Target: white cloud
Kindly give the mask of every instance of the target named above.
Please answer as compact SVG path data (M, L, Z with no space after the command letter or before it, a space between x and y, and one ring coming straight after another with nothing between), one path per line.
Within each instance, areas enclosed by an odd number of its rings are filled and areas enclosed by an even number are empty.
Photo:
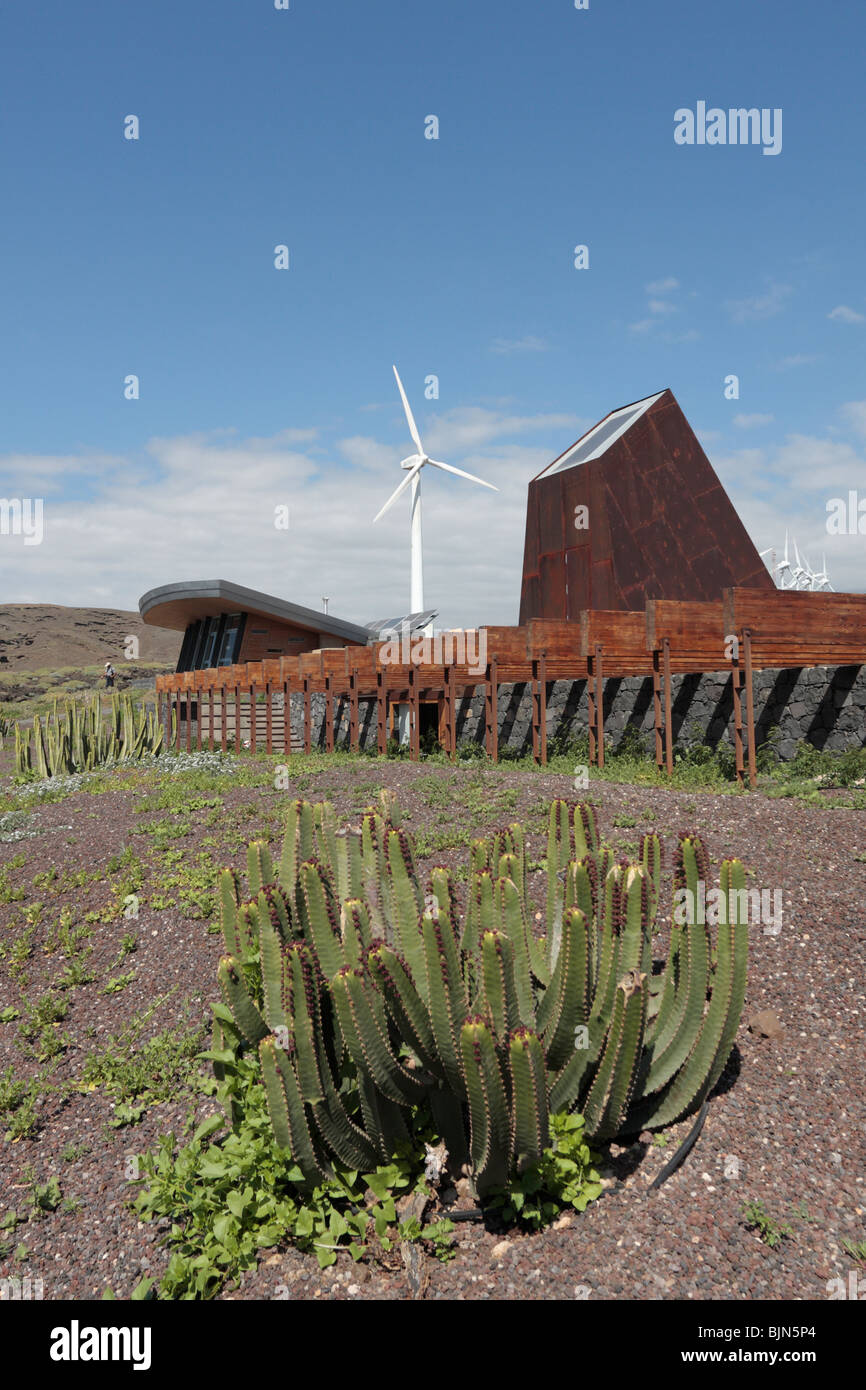
M67 484L67 493L46 494L43 544L25 547L19 536L0 539L0 577L6 602L49 602L134 609L144 591L171 580L224 578L319 609L321 593L329 593L331 613L361 622L409 606L409 498L404 498L374 527L373 517L401 479L398 462L409 449L360 435L341 439L330 451L312 442L305 451L292 447L287 436L247 440L222 431L150 440L142 459L118 458L107 468L102 457L83 454L55 462L55 476ZM569 414L525 415L472 407L420 421L429 452L496 485L498 493L434 470L425 470L423 488L426 599L445 625L517 621L528 481L593 423ZM6 493L32 497L31 465L40 461L19 455L0 460ZM276 530L273 510L282 503L289 507L290 530Z
M782 311L788 298L792 292L791 287L783 284L774 284L763 294L727 302L727 308L734 322L742 322L765 319L773 316Z
M655 281L651 282L645 286L646 291L648 295L663 295L680 287L680 282L674 277L668 277Z
M801 353L783 357L776 365L776 369L782 371L806 365L810 365L819 360L818 355Z
M547 341L534 335L527 335L519 339L496 338L491 345L491 351L501 355L508 355L527 352L544 352L549 350L549 345Z
M648 304L649 313L656 315L664 315L677 312L677 307L669 302L658 299L651 299Z
M740 428L750 428L768 425L773 422L775 418L773 414L763 414L759 413L747 414L742 413L736 415L733 420L733 424Z
M846 497L850 489L866 490L866 459L848 445L812 436L790 435L781 445L759 449L743 449L727 456L713 458L713 464L759 551L774 546L781 557L786 529L791 539L790 555L793 560L793 541L795 537L801 556L814 568L820 567L822 553L826 553L828 574L837 591L863 592L862 537L837 536L826 533L827 503L834 497Z
M629 324L629 331L636 334L643 334L648 332L654 325L652 319L644 319Z
M828 319L849 324L860 323L866 321L866 316L846 305L839 305L827 314Z
M859 434L866 437L866 400L843 404L840 412L852 428Z

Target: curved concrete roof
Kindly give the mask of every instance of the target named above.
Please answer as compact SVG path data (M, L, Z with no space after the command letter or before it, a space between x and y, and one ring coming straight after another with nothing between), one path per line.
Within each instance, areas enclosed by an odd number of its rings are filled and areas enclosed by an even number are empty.
M305 628L317 633L341 638L345 641L366 645L371 637L370 631L363 626L219 579L204 581L183 581L154 588L139 599L139 611L143 621L151 625L170 629L185 630L189 623L203 617L239 611L273 618Z

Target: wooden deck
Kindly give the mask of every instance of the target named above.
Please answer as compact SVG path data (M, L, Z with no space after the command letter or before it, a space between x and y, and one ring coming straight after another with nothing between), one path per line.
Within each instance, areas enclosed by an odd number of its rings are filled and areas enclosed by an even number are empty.
M294 657L157 677L160 716L168 727L172 703L177 714L177 748L249 748L286 754L312 750L312 694L325 696L325 750L334 749L337 708L348 710L349 748L359 748L361 700L376 700L377 752L385 754L394 704L410 705L410 756L420 757L420 704L436 702L440 743L453 759L456 755L456 706L460 697L482 692L485 702L485 748L490 759L498 761L498 697L502 684L526 684L532 696L532 748L537 762L547 763L546 713L549 684L561 680L586 680L588 685L591 761L604 765L603 681L609 677L652 677L656 762L670 773L673 767L671 676L730 670L733 684L737 780L744 781L746 758L751 786L756 782L753 671L764 668L795 668L866 664L866 595L803 593L732 588L717 602L649 601L641 611L586 610L577 622L533 620L522 627L491 626L470 637L481 646L458 647L458 652L482 651L484 671L453 661L395 664L389 659L394 643L320 650ZM303 734L293 741L286 715L293 692L303 704Z

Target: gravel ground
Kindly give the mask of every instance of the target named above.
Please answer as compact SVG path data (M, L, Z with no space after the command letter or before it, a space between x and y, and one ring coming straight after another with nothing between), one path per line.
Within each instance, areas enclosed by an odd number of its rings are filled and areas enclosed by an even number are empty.
M314 1258L291 1249L269 1254L222 1298L479 1299L828 1299L828 1281L859 1268L840 1242L866 1239L864 1056L863 1036L866 940L866 818L862 812L777 799L661 790L593 781L585 798L597 804L604 838L628 852L646 828L660 831L668 865L679 828L696 828L705 836L713 863L735 852L755 874L750 885L782 892L784 919L778 936L753 927L748 992L735 1052L711 1102L702 1134L683 1166L655 1193L648 1188L692 1125L688 1119L659 1140L603 1150L605 1192L582 1216L566 1217L542 1234L522 1235L465 1222L456 1228L457 1257L446 1265L420 1254L392 1254L390 1266L340 1263L321 1273ZM33 929L23 999L38 1000L69 962L43 949L63 907L74 923L116 901L120 874L108 862L129 844L145 865L139 917L132 923L120 916L94 924L86 965L94 980L65 991L69 1014L55 1029L67 1040L39 1106L36 1134L0 1145L0 1225L10 1210L25 1212L31 1185L58 1177L65 1204L0 1233L0 1276L42 1278L45 1299L127 1297L145 1273L158 1279L168 1260L156 1225L139 1223L130 1208L130 1159L168 1132L181 1133L215 1108L212 1099L187 1095L148 1108L138 1123L112 1129L113 1102L102 1088L58 1094L64 1083L80 1082L86 1057L168 992L143 1037L166 1027L188 1030L208 1018L221 940L193 907L159 905L175 850L242 865L245 842L263 832L277 841L286 796L330 797L341 812L357 813L381 784L397 790L411 832L457 838L521 818L542 854L541 814L551 796L573 796L570 778L514 768L447 768L363 761L295 779L287 791L231 786L214 806L196 806L197 792L174 840L141 834L143 825L169 819L167 812L135 814L154 787L119 774L125 788L90 796L86 790L34 810L25 823L38 834L0 845L0 872L23 853L27 862L9 869L0 914L0 1008L22 1008L22 978L10 966L9 949L25 928L24 913L36 901L46 904ZM19 1018L0 1025L0 1070L23 1080L47 1069L21 1047ZM787 1233L772 1249L743 1221L742 1204L756 1200ZM424 864L464 862L465 846L431 848ZM748 1022L767 1009L780 1021L775 1037L749 1031ZM137 948L118 965L120 940L133 926ZM47 888L32 881L53 868L69 877ZM107 981L135 972L118 992L103 994ZM85 884L67 882L82 869L99 877ZM655 954L667 945L663 928Z

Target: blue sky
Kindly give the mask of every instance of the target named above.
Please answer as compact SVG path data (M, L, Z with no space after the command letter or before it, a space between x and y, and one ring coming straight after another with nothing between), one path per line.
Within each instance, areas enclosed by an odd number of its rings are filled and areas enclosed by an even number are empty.
M361 621L408 605L408 504L371 526L411 450L390 367L398 363L430 452L498 484L498 496L441 474L424 480L426 601L449 623L516 622L527 481L607 410L670 385L760 548L781 543L787 526L840 588L865 589L864 536L827 536L826 501L866 487L866 289L862 269L864 211L862 73L866 10L852 0L821 8L801 0L735 0L712 8L680 0L516 3L295 0L282 12L269 0L75 5L50 1L6 11L0 24L0 158L3 333L0 337L0 496L45 498L43 544L0 535L0 600L134 607L143 590L172 579L222 576L317 607L327 593L332 611ZM673 112L697 105L782 109L782 153L768 157L756 146L677 146ZM274 530L274 506L290 507L289 532ZM122 138L126 115L140 117L140 140ZM124 400L124 377L140 377L140 400ZM289 245L290 270L274 269L275 245ZM589 246L589 269L573 268L574 245ZM439 376L439 400L424 400L427 375ZM724 398L726 375L739 376L739 400ZM424 139L429 114L439 117L439 140Z

